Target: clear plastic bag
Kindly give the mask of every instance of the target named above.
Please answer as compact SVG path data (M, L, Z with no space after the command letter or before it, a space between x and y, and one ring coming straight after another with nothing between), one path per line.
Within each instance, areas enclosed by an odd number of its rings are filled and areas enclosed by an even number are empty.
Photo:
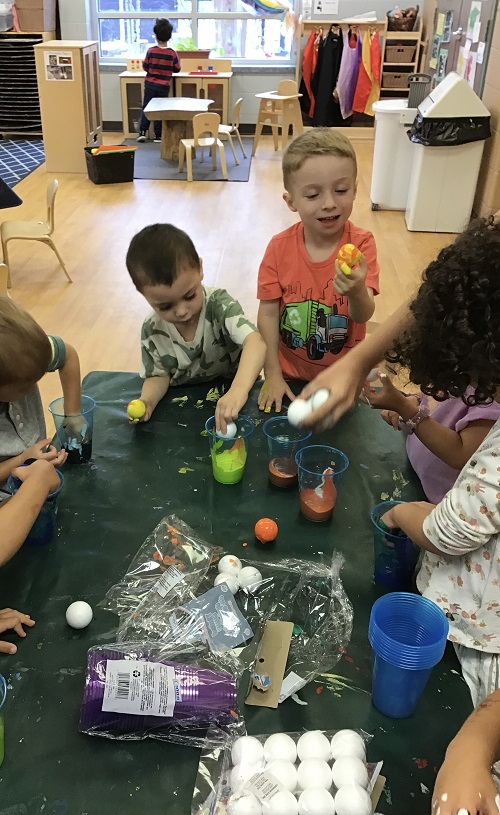
M146 539L131 562L123 578L109 589L99 606L113 612L121 617L131 614L151 590L156 589L164 607L174 608L196 596L196 590L212 563L219 559L222 549L207 542L190 527L175 515L163 518L153 531Z
M161 642L112 644L92 647L88 652L84 694L81 708L79 730L87 734L117 739L139 740L149 737L200 747L204 745L208 727L216 726L226 734L244 734L244 725L237 708L237 690L242 665L231 651L211 652L200 639L199 624L192 620L178 627L169 639Z
M262 773L270 762L263 758L252 765L248 765L251 775L240 770L235 776L231 774L234 765L231 754L236 738L227 735L218 728L209 728L201 755L192 800L191 815L220 815L227 812L228 802L249 793L249 782L254 773ZM382 767L382 762L365 762L368 777L367 790L371 796ZM357 734L364 741L365 750L373 737L364 731L344 731L327 730L315 732L324 734L329 743L339 733ZM261 799L262 814L265 815L270 811L269 804L270 797ZM297 744L304 732L290 732L285 734ZM266 734L253 737L264 747L270 734ZM292 793L297 796L301 793L298 785ZM297 758L296 762L291 762L297 768L301 761ZM329 766L333 765L334 759L326 759ZM331 786L330 792L335 796L335 787Z

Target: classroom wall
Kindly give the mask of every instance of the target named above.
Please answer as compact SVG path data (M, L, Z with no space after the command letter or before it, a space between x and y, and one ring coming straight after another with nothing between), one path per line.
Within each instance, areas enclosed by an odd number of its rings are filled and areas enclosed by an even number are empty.
M488 216L500 211L500 24L497 13L485 77L485 84L482 98L491 115L492 137L486 141L475 200L474 209L477 213L483 216Z

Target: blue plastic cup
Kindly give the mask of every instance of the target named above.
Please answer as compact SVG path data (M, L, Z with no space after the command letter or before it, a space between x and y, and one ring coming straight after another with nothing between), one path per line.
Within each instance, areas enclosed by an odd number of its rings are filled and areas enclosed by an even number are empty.
M4 721L2 711L7 695L7 684L3 676L0 674L0 768L2 764L4 759Z
M430 676L432 669L441 659L444 653L449 629L449 623L444 613L435 603L419 595L402 592L393 592L378 599L372 607L369 625L368 637L373 650L372 677L372 702L380 712L393 718L405 718L412 715Z
M49 404L49 410L53 418L58 439L61 447L68 452L68 464L77 464L85 462L91 458L93 433L94 413L96 402L91 396L81 396L81 412L77 414L65 415L64 398L60 397Z
M370 517L374 528L373 542L374 546L374 577L376 581L392 589L406 589L410 587L411 581L419 555L419 550L410 539L402 531L395 535L380 525L380 519L391 507L404 502L396 501L385 501L378 504L372 509Z
M295 459L296 452L304 447L313 432L305 428L291 426L286 417L275 417L267 420L264 424L262 429L266 437L267 442L269 479L273 485L282 488L290 488L296 486L298 482L298 469Z
M241 415L235 421L237 432L235 437L231 439L223 439L216 434L215 416L210 417L205 424L208 437L214 479L220 483L228 485L237 483L242 480L246 463L249 442L255 426L252 420L248 417Z
M58 469L56 471L60 479L60 485L56 490L48 495L37 517L26 538L24 543L30 545L43 545L48 543L54 538L58 507L57 503L59 494L64 485L64 476ZM10 475L6 483L6 489L13 495L18 491L22 484L21 480L12 475Z

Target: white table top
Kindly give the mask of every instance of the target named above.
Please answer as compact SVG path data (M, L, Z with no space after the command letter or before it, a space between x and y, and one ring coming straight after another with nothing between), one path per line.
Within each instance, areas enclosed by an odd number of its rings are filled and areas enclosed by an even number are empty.
M147 117L148 113L170 111L195 113L202 112L206 112L214 100L208 99L201 99L185 97L166 97L164 98L158 97L152 99L146 107L144 111Z

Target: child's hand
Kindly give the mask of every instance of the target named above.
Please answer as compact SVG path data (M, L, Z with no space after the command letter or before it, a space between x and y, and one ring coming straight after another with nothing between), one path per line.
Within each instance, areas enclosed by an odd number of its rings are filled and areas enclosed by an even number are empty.
M75 438L78 444L82 444L86 437L89 425L86 419L81 415L72 415L64 418L63 427L67 438Z
M136 420L129 420L130 424L134 425L138 423L147 422L149 421L154 411L154 407L147 401L141 396L139 398L141 402L145 405L146 410L143 416Z
M399 422L401 418L397 411L383 410L381 414L381 418L388 424L393 426L394 430L400 431Z
M22 482L26 482L30 479L36 479L45 484L50 494L59 488L61 481L52 463L44 460L37 460L30 465L16 468L12 474Z
M261 388L258 399L258 403L259 409L269 413L274 403L275 405L275 412L280 413L282 406L283 396L287 396L292 402L296 397L282 376L267 376Z
M31 627L35 625L35 621L30 618L30 616L8 608L0 610L0 634L11 629L15 631L21 637L26 637L26 633L22 626L25 625ZM16 645L4 641L0 641L0 653L14 654L18 651Z
M66 460L67 456L67 452L63 450L59 451L51 444L51 439L47 438L39 441L30 447L26 449L23 455L23 463L29 459L44 460L56 467L62 465Z
M438 812L442 815L464 815L468 813L475 815L497 815L500 811L500 799L487 762L482 761L473 752L465 751L464 756L458 757L456 753L451 757L446 759L438 774L434 789L432 809L433 815Z
M387 374L382 373L378 376L383 387L379 390L372 389L367 381L365 384L362 393L363 398L374 408L397 412L399 416L408 412L411 408L413 416L419 409L419 404L416 397L407 397L393 385Z
M384 523L386 527L393 529L395 528L399 528L399 524L395 517L396 507L394 506L389 509L379 520Z
M366 286L366 280L368 268L365 258L362 254L358 265L352 270L350 275L346 275L340 268L337 259L335 262L335 276L333 280L333 287L335 292L340 295L347 296L351 295Z
M235 421L248 398L248 393L244 389L233 386L218 400L215 414L216 428L217 432L221 431L225 435L228 423Z

